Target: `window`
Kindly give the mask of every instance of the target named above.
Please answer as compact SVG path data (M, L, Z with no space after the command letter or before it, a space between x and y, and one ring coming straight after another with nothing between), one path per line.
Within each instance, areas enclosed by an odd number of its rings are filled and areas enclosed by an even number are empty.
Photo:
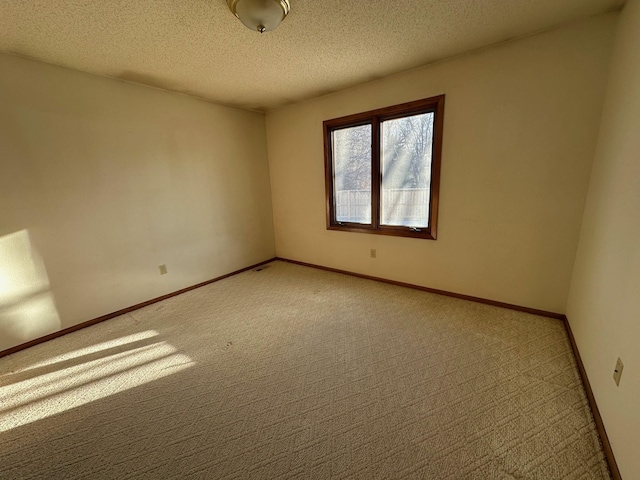
M444 104L444 95L326 121L324 127L327 214L327 228L333 230L435 239L436 233Z

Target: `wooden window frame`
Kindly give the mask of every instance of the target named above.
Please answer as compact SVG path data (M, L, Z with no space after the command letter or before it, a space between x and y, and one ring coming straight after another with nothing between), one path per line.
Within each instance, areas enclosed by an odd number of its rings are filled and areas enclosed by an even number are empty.
M424 99L365 112L323 121L325 168L326 224L328 230L419 238L435 240L437 236L437 228L442 144L445 94ZM384 121L423 113L435 113L432 152L429 218L429 228L415 229L411 227L380 225L380 196L382 181L380 165L381 161L380 154L381 148L380 125ZM336 130L371 124L372 135L371 225L348 222L338 222L335 217L334 185L332 139L332 132Z

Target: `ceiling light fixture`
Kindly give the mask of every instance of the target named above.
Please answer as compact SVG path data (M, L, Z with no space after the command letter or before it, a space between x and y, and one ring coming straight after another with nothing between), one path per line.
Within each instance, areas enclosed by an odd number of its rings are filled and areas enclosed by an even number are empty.
M273 30L281 23L290 11L290 4L289 0L227 0L228 6L232 13L249 29L262 33Z

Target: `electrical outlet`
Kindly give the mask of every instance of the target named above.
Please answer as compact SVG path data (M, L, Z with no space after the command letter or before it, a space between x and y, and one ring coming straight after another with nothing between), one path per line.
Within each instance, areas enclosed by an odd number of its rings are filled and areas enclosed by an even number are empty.
M376 258L376 253L377 255L376 249L370 249L370 257L372 258Z
M160 265L159 267L160 275L164 275L168 273L166 265Z
M618 358L616 364L613 376L616 385L619 385L621 376L624 366L620 358Z

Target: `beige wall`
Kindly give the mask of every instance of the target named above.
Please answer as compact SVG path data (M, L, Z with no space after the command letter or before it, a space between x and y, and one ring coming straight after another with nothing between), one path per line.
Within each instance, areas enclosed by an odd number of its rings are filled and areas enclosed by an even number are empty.
M442 63L422 68L275 111L267 114L267 136L278 256L560 313L564 312L603 101L616 15L607 15ZM446 94L444 138L438 236L436 241L330 231L325 229L325 208L322 125L323 120L440 94ZM377 260L369 257L370 248L377 248Z
M603 117L590 184L567 310L569 320L623 478L640 479L640 192L640 1L629 0L620 18ZM612 377L617 357L622 359L625 366L620 384L617 388Z
M72 71L6 55L0 55L0 280L0 350L43 335L212 278L273 257L274 245L264 115L211 104L187 97ZM169 274L160 276L158 265L167 264Z

